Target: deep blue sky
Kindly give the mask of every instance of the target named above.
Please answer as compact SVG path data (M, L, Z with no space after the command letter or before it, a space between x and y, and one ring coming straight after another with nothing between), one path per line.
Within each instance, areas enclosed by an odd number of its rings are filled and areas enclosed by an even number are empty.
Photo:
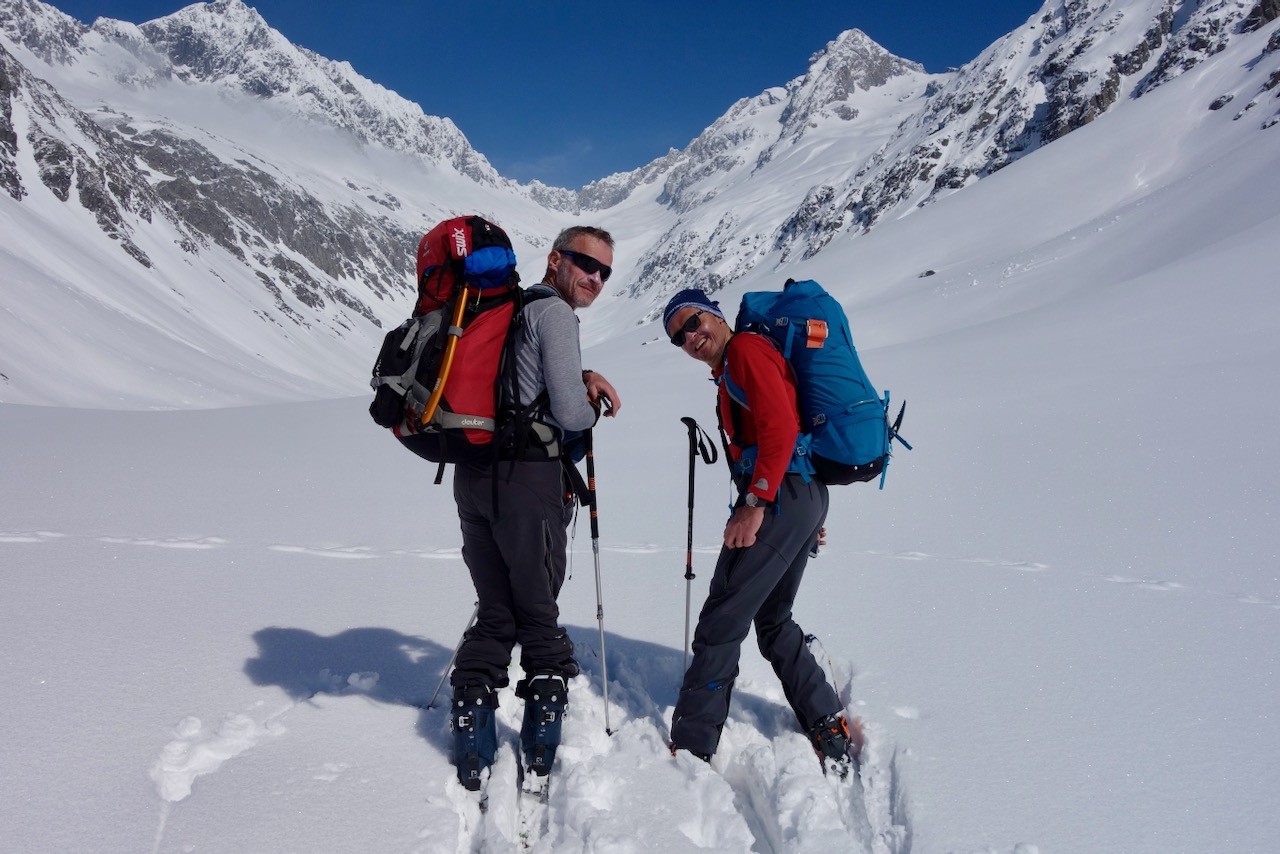
M841 3L810 0L648 0L644 2L545 0L454 0L246 0L291 41L332 59L349 61L359 73L420 104L427 113L450 117L504 176L575 188L612 172L632 169L687 143L737 101L805 73L809 57L844 30L858 27L893 53L937 71L966 63L999 37L1025 22L1041 5L1043 0L847 0ZM52 5L88 24L101 15L140 24L189 5L181 0L52 0Z

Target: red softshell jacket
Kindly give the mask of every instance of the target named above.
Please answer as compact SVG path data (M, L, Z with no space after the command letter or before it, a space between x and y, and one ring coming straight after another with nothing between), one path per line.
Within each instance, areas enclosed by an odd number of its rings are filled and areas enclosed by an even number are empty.
M729 453L735 463L741 458L744 447L758 446L756 462L749 483L748 491L767 501L775 501L778 488L789 465L800 430L796 387L791 369L771 341L756 333L744 332L735 334L728 343L720 370L712 372L719 386L718 403L721 422L731 441ZM730 380L745 392L749 408L731 399L726 382L718 382L727 371Z

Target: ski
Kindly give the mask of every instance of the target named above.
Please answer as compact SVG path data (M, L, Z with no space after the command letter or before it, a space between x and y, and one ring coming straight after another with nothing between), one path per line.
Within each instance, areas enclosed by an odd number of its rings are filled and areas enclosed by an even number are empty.
M518 811L517 837L522 850L528 850L534 848L549 830L549 813L550 775L541 775L527 769L522 761L518 764L517 785Z
M861 762L865 739L863 723L860 718L848 714L847 707L844 713L848 726L847 761L836 761L831 764L844 767L834 769L839 779L845 779L852 769L855 778L861 779ZM818 637L813 633L805 635L804 641L826 670L832 686L841 685L836 676L836 663ZM819 754L824 773L827 773L827 759Z

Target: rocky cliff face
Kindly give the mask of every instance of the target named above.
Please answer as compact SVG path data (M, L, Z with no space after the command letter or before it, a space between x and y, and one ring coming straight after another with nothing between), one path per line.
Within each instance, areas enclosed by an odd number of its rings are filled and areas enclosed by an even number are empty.
M7 51L0 47L0 187L16 200L21 200L26 193L15 159L18 149L18 140L13 121L13 102L17 91L19 75L25 70L17 63Z
M382 325L365 300L341 282L359 283L376 295L393 296L392 283L403 281L406 248L413 245L416 235L390 217L372 215L352 205L325 203L301 186L245 160L227 162L196 141L162 128L132 133L122 125L131 152L155 174L167 176L154 185L157 195L202 244L216 244L252 268L284 316L305 324L305 317L282 298L281 289L289 291L298 302L318 312L331 303L342 305L374 325ZM386 203L394 209L398 204L393 197Z
M148 268L152 261L132 240L139 223L148 223L166 207L137 167L129 147L58 95L50 86L32 75L0 44L0 185L19 202L33 189L24 182L17 159L22 148L29 149L40 184L62 202L74 201L93 214L100 229L140 264ZM20 112L26 121L21 136L15 124L15 112Z

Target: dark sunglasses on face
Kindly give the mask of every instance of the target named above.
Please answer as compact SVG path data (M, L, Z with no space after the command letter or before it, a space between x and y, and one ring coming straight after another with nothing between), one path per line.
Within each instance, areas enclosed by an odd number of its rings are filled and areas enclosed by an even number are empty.
M569 250L559 250L560 254L568 256L575 265L589 276L598 272L602 282L606 282L610 278L612 271L611 267L603 264L596 259L583 253Z
M701 322L700 319L704 312L700 310L689 317L677 331L670 336L670 340L673 345L679 347L683 347L687 335L696 331L699 327Z

